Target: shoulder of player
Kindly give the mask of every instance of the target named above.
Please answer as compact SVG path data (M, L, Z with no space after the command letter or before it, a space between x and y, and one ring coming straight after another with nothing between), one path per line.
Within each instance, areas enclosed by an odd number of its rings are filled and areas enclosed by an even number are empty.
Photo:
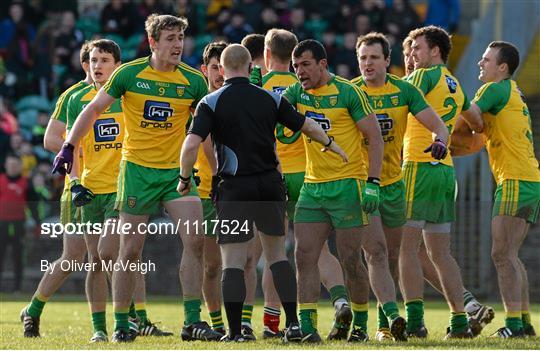
M366 97L364 92L356 85L354 84L350 81L344 78L335 75L334 82L340 94L354 93L355 94L361 95L364 97Z
M478 97L482 96L484 94L489 91L490 94L496 94L503 93L503 87L501 86L501 82L488 82L484 84L477 90L476 95Z
M198 70L190 66L183 62L179 62L181 63L177 66L177 69L189 79L193 77L198 77L194 79L201 79L206 85L206 80L203 74Z
M86 85L83 81L79 81L79 82L73 85L67 89L58 97L57 104L67 103L71 96L72 96L78 92L82 89L86 88L89 85Z
M360 86L364 84L364 81L362 76L358 76L358 77L351 79L351 83L357 86Z
M137 73L144 69L145 68L149 65L148 61L148 57L142 57L122 64L114 71L109 80L111 80L115 78L120 72L125 73L123 72L127 72L127 75L130 76L135 77Z
M79 101L83 100L85 95L92 91L93 87L92 85L88 85L86 86L72 94L69 100L69 102L72 102Z

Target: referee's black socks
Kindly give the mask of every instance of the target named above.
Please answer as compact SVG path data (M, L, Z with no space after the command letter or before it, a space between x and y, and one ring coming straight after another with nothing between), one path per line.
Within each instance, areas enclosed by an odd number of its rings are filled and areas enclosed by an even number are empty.
M294 322L298 322L297 313L297 287L295 274L288 260L284 260L282 261L276 262L270 266L275 288L279 296L286 315L286 327L289 327L290 323Z
M234 338L237 335L241 335L241 326L242 310L246 295L246 287L244 277L244 272L242 269L234 268L227 268L223 270L222 279L222 292L224 307L226 312L229 328L229 335Z

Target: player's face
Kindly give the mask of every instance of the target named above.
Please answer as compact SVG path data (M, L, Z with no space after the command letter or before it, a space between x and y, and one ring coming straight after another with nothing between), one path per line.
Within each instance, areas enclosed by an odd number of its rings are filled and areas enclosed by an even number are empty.
M184 32L179 29L164 29L160 31L159 40L156 41L150 38L150 44L158 60L165 62L170 65L178 65L180 62L183 49L184 41Z
M22 171L22 163L20 159L13 157L7 157L5 164L6 175L11 177L15 177L21 175Z
M384 57L382 45L376 42L375 44L369 45L362 44L359 49L358 56L360 71L364 79L369 82L384 82L386 74L386 70L390 62L390 58L385 59Z
M420 36L412 41L411 46L411 54L414 64L414 69L422 68L426 68L431 65L432 57L432 49L430 49L428 44L424 36Z
M322 85L323 74L326 69L327 65L327 59L322 59L318 62L314 59L312 52L308 50L309 51L304 51L300 57L293 57L293 67L295 71L296 75L300 82L302 86L305 90L317 88Z
M412 52L410 46L405 48L404 47L403 54L404 58L405 70L406 75L407 75L411 74L414 70L414 61L411 54Z
M223 75L220 72L220 65L219 61L216 57L212 57L209 61L208 65L201 65L202 73L207 77L210 89L214 91L218 89L223 85L224 79Z
M119 66L120 62L115 63L113 55L97 48L93 48L90 53L90 73L93 81L99 84L104 84L109 78L115 69Z
M480 73L478 78L485 83L495 81L497 76L498 71L502 70L501 65L497 65L497 58L499 49L495 48L487 48L478 64L480 68Z

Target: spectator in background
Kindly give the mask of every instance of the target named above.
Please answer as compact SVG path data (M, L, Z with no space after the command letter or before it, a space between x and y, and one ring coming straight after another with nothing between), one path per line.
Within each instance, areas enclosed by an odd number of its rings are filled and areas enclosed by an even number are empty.
M22 175L28 178L31 172L37 165L37 159L33 152L32 144L26 141L23 141L20 148L16 153L22 162Z
M269 29L280 27L279 18L275 10L271 7L265 7L260 14L260 18L261 18L260 24L257 28L259 33L266 33Z
M194 36L199 33L201 26L204 22L201 23L200 18L197 14L196 8L195 7L190 0L175 0L172 4L168 13L173 14L177 16L183 16L189 20L189 25L184 34L188 36Z
M30 31L30 27L21 21L16 25L14 34L8 44L6 55L6 62L5 62L7 70L12 73L17 77L16 88L17 92L27 90L32 81L31 73L33 65L32 42L36 33Z
M62 14L59 28L54 41L54 54L59 63L65 66L69 66L72 55L82 44L84 40L84 36L82 32L75 28L75 16L73 12L69 11L66 11Z
M228 42L233 43L240 43L245 36L251 33L253 33L253 29L250 25L245 22L245 18L244 14L240 11L234 10L231 17L231 23L224 28L223 33L227 38Z
M383 29L385 9L385 2L382 0L362 0L360 8L360 13L361 13L369 17L369 22L373 31L382 31ZM365 33L366 35L369 31Z
M11 43L16 34L18 28L25 31L28 35L30 41L34 40L35 34L35 28L31 25L26 22L25 18L24 9L22 1L14 1L9 8L9 18L4 19L0 23L0 49L5 48Z
M13 85L15 76L11 73L7 72L3 58L0 55L0 96L1 98L10 100L14 99L16 93L15 89ZM2 113L2 109L0 106L0 114ZM6 103L4 100L2 103Z
M343 48L340 49L336 55L336 71L339 64L348 66L349 70L349 74L350 78L344 77L348 79L352 78L358 75L358 63L356 55L356 44L357 36L354 32L349 32L344 34L344 39Z
M420 26L420 21L417 13L411 6L408 0L393 0L391 7L387 7L384 18L384 32L393 35L401 40L405 38L410 31Z
M327 31L323 33L322 38L322 42L326 50L328 59L328 62L335 62L338 49L337 47L336 40L336 33L333 31Z
M102 9L101 16L101 24L102 32L106 34L115 34L127 38L134 33L138 22L140 22L135 9L130 1L126 2L122 0L112 0Z
M357 36L362 36L367 34L372 31L372 27L370 18L368 15L360 13L361 14L357 14L354 20L354 30Z
M201 56L197 53L195 51L195 43L193 37L184 37L184 44L182 54L182 62L183 62L194 68L198 67L201 60Z
M305 12L303 8L292 8L290 16L290 25L291 25L290 29L297 37L299 42L306 39L314 37L313 35L305 26Z
M236 10L242 11L245 17L246 23L256 30L261 33L265 33L266 30L263 31L261 26L264 21L264 12L268 9L272 10L275 14L273 7L267 7L263 9L263 5L261 1L255 0L239 0L234 8Z
M210 0L207 7L206 30L213 33L221 33L225 22L222 17L221 22L219 18L225 15L230 19L230 10L233 5L233 0Z
M47 96L54 88L52 77L52 69L53 57L55 38L54 39L55 23L51 20L46 20L40 27L33 44L34 65L33 69L34 79L39 82L39 91L41 96Z
M314 38L319 41L322 40L322 34L328 27L328 21L324 19L320 13L316 12L312 12L309 16L309 20L305 24L306 29L311 32Z
M438 26L444 29L450 33L456 32L458 27L460 15L460 0L429 0L427 13L424 25L426 26L431 25Z
M0 174L0 283L4 260L6 256L6 250L8 246L12 246L12 255L15 275L13 290L20 291L22 282L23 264L22 256L25 231L24 225L26 220L25 209L29 206L36 225L39 225L39 216L36 205L37 197L32 185L28 178L22 176L22 163L19 157L14 154L7 154L5 162L6 174Z
M10 139L13 134L18 134L18 123L16 118L7 108L3 99L0 97L0 174L4 171L3 167L5 162L5 157L10 150Z
M354 78L354 76L351 72L351 70L349 66L345 64L337 64L335 74L341 77L349 80L353 78Z
M69 65L62 75L59 78L58 86L60 91L64 91L85 77L85 73L82 68L80 62L80 48L76 48L73 52L71 56L71 60L69 61Z

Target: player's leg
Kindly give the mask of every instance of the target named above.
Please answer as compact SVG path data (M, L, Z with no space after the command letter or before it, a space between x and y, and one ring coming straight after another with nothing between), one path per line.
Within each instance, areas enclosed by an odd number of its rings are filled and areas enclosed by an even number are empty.
M259 238L260 233L256 228L255 233L255 238L251 242L249 249L248 248L247 260L244 272L246 283L246 297L242 311L242 333L245 339L252 341L256 339L251 322L254 305L255 301L255 297L258 279L257 272L257 266L262 253L262 247Z
M422 242L419 249L418 255L420 259L421 264L424 278L432 287L442 295L444 295L442 286L436 269L427 252L426 245Z
M522 295L521 293L522 301L522 320L524 332L525 336L533 337L537 335L532 324L529 310L530 309L529 286L529 282L526 267L518 256L522 278L523 283L522 286ZM521 247L524 241L529 229L529 222L525 227L524 232L522 236L523 240L519 247Z
M263 269L262 286L264 297L264 305L263 324L264 328L263 333L263 338L274 338L281 337L282 333L279 329L280 324L281 306L279 297L274 285L273 277L267 262L266 261Z
M393 227L389 227L383 224L383 229L387 245L388 255L388 262L390 271L393 278L396 286L400 285L399 284L399 255L401 244L401 240L403 233L403 226Z

